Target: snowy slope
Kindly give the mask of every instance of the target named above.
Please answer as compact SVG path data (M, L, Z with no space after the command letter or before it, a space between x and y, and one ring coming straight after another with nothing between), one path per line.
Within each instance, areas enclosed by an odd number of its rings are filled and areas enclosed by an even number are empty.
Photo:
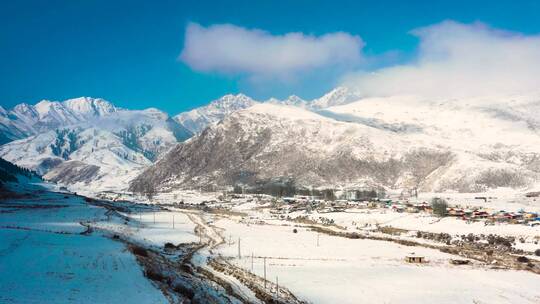
M66 125L0 146L0 156L19 165L38 171L50 180L72 186L91 186L97 189L121 189L143 168L149 165L162 154L177 143L190 137L191 133L183 128L165 113L155 109L150 109L139 111L122 110L100 100L75 99L51 106L42 102L35 107L39 117L49 117L48 121L65 121ZM59 105L66 105L60 110ZM71 124L66 121L76 121Z
M540 171L540 119L536 114L540 109L540 98L535 96L488 97L447 100L429 100L412 96L396 96L385 98L370 98L346 105L326 109L323 114L334 119L366 125L398 135L402 138L423 145L437 146L452 152L456 157L453 165L437 172L430 177L436 188L452 188L465 191L478 178L491 188L502 186L516 187L533 185L537 182Z
M0 148L0 154L5 158L22 166L38 171L48 179L66 184L73 184L81 182L91 184L113 182L110 186L120 186L127 181L122 180L128 178L130 174L152 163L141 153L135 152L124 145L121 138L108 131L92 128L88 129L76 128L67 128L45 133L9 143Z
M174 148L154 165L143 173L133 184L133 190L139 190L148 186L160 187L165 186L187 185L207 186L211 184L226 185L245 183L250 185L271 183L275 181L283 182L291 179L303 186L322 186L348 183L402 185L416 184L418 178L423 177L436 167L449 161L451 157L449 153L430 146L417 146L385 131L363 125L340 122L297 107L270 104L265 103L237 112L226 118L220 123L207 129L198 136ZM429 164L415 168L419 161L419 155L429 159Z
M309 101L307 101L295 95L290 95L287 99L281 100L275 98L271 98L264 102L267 103L279 105L287 105L299 107L305 109L309 108L311 106L310 105Z
M305 100L295 95L292 95L285 99L271 98L265 101L260 102L242 94L234 95L229 94L211 102L206 106L201 107L185 112L181 113L174 117L176 121L195 134L202 132L207 127L220 121L226 117L239 110L245 109L259 103L266 103L280 105L289 105L311 110L318 110L333 106L346 104L360 99L360 95L344 87L338 87L319 98L311 100Z
M83 122L98 117L103 117L120 110L106 100L86 97L81 97L60 102L45 100L41 101L35 105L31 105L23 103L16 106L10 111L4 110L0 112L0 130L5 136L11 140L19 139L51 130L59 127Z
M37 170L52 179L64 182L99 182L99 187L124 185L172 147L172 151L138 180L139 187L177 185L191 186L230 185L241 183L259 187L277 182L294 181L297 185L309 187L370 185L397 188L417 187L424 191L446 191L474 192L500 187L519 189L540 189L540 120L536 114L540 112L539 96L482 97L463 99L431 100L413 96L400 96L361 99L357 93L340 86L317 100L306 101L294 95L285 100L271 99L260 103L244 95L227 95L205 106L179 115L172 119L159 110L130 111L116 108L104 100L81 98L59 103L44 101L35 106L22 104L11 110L0 109L0 128L10 122L15 127L10 134L38 132L61 123L70 125L0 147L0 156ZM176 143L192 136L188 129L199 135L176 147Z
M305 109L316 111L330 107L342 105L357 101L361 99L361 95L355 92L348 88L344 87L337 87L319 98L316 98L312 100L305 100L295 95L291 95L286 99L281 100L274 98L267 100L266 103L289 105L299 107Z
M26 188L29 184L34 183L38 183L42 182L41 177L35 172L25 168L16 165L0 157L0 189L5 195L6 191L16 191L20 193L18 190ZM0 199L2 199L4 195L0 195Z
M167 303L167 298L144 275L143 270L136 260L123 243L108 237L100 231L89 231L85 225L94 222L117 220L116 216L111 216L107 209L89 205L84 198L67 193L53 192L54 186L49 184L43 184L21 191L20 187L11 189L17 193L9 197L2 197L6 193L0 190L0 273L0 303Z
M242 252L247 252L238 258L238 243L226 243L214 249L236 265L249 270L261 277L265 276L274 282L278 279L280 285L285 286L300 298L311 303L331 304L336 303L351 304L362 303L412 303L416 304L433 303L449 304L464 303L538 303L540 292L536 287L538 279L536 274L524 271L490 269L475 265L455 266L449 263L449 259L461 259L461 257L432 249L415 246L404 246L389 242L360 239L350 239L322 234L318 235L316 231L283 221L271 220L265 214L264 221L267 225L253 224L221 218L215 220L213 224L226 232L232 240L241 239ZM430 262L423 264L411 264L404 262L404 257L413 253L426 258ZM250 254L253 250L256 258L252 261ZM345 213L332 213L324 215L339 215ZM299 232L292 234L293 228ZM444 232L451 232L452 228Z
M314 112L296 107L265 103L234 113L196 137L178 146L134 181L132 189L139 190L149 187L163 188L185 186L231 185L241 183L254 187L265 187L275 182L293 181L300 186L309 187L369 185L393 188L419 188L423 191L438 191L453 190L463 192L483 191L490 188L507 187L522 189L534 187L540 180L540 139L538 131L539 119L535 117L540 105L535 97L481 98L466 100L432 101L410 96L366 99Z
M313 100L309 102L309 107L313 109L322 109L334 106L344 105L361 99L361 95L359 93L355 92L350 89L346 87L337 87L321 97Z
M211 102L206 106L200 107L190 111L181 113L174 117L174 119L191 132L195 134L201 132L208 126L221 120L225 117L238 110L245 109L257 103L259 103L248 97L242 94L234 95L229 94Z

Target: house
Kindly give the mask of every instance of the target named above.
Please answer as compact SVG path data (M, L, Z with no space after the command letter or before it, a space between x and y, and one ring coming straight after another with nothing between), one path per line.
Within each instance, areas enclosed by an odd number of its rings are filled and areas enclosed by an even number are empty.
M296 202L296 198L292 197L283 197L282 199L284 203L292 203Z
M421 211L427 211L431 209L431 207L427 202L424 202L420 203L414 204L414 207Z
M537 216L537 214L532 212L528 212L530 213L526 213L524 216L524 218L530 220L534 220Z
M378 207L377 203L375 202L369 202L368 207L369 208L373 209Z
M400 205L392 205L391 208L391 210L397 212L402 213L404 211L404 207Z
M464 209L454 208L449 208L448 211L448 213L450 216L463 217L465 214L463 210Z
M533 197L539 197L540 195L540 191L535 191L537 192L529 192L525 194L525 196L530 198Z
M411 206L410 206L406 208L406 211L409 213L418 213L419 211L420 210L415 207Z
M475 218L485 218L489 217L489 216L488 212L481 210L475 210L474 212L473 210L472 217Z
M410 254L412 255L408 255L405 257L405 261L409 263L425 263L425 257L421 256L416 256L418 255Z

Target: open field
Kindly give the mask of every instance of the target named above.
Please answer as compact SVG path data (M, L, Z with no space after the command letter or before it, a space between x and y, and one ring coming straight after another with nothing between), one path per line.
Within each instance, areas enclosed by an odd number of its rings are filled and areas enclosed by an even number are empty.
M115 241L95 232L91 233L80 222L97 221L107 219L105 209L87 205L81 197L49 193L38 199L27 201L4 201L0 202L0 230L0 292L0 303L162 303L167 301L160 291L149 281L144 276L141 268L134 257L121 242Z
M270 225L261 225L240 223L226 219L220 219L214 224L225 230L225 234L230 236L234 243L219 247L220 254L232 259L233 263L251 271L251 253L255 255L253 272L260 276L264 275L263 258L266 257L267 264L266 275L269 280L274 281L278 278L280 283L286 286L298 296L314 303L399 303L478 303L537 303L540 299L540 294L535 287L538 283L538 275L521 271L504 271L488 269L479 263L462 266L454 266L449 263L450 259L459 259L459 257L423 247L410 247L382 241L356 240L324 235L299 227L297 233L293 233L294 225L276 221L269 221ZM413 252L428 259L428 264L409 264L404 261L405 256ZM238 258L238 237L241 241L242 258Z
M195 201L181 205L169 203L162 197L157 204L137 204L127 201L116 202L85 199L75 195L46 192L37 199L23 199L3 201L0 216L0 234L5 241L0 247L1 272L14 274L2 277L2 302L11 303L84 302L115 302L132 299L136 303L174 303L187 299L216 303L466 303L539 303L540 297L537 286L540 279L535 271L515 270L514 264L500 260L495 264L488 264L489 258L465 258L457 245L449 245L436 239L418 238L416 232L451 235L453 241L463 234L493 234L525 240L511 244L513 249L494 253L493 258L515 259L514 250L524 250L533 262L539 227L505 223L485 226L482 221L469 222L454 218L440 218L424 213L400 213L382 208L349 208L340 212L297 211L276 214L277 206L266 200L246 197L227 202L218 202L211 193L198 198L194 192L189 195ZM423 257L426 263L407 263L405 256ZM453 265L451 261L468 261L466 265ZM482 249L471 247L475 254L483 254Z

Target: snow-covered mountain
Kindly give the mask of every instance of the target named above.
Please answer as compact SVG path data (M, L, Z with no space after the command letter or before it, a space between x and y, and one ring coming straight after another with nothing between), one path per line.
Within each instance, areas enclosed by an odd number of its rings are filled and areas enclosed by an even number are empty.
M211 126L198 136L178 145L133 181L131 189L141 191L150 188L164 189L173 187L244 184L253 187L265 187L275 182L293 181L297 186L332 187L361 185L382 186L389 188L418 188L423 191L445 191L478 192L488 188L507 187L522 189L536 185L540 180L540 119L535 114L540 112L540 98L528 96L472 98L456 100L427 100L419 97L397 96L396 97L363 99L352 103L328 108L317 113L296 107L264 103L233 113L218 124Z
M280 105L288 105L310 110L315 111L321 110L333 106L342 105L356 101L361 98L359 94L345 87L338 87L319 98L311 100L305 100L295 95L292 95L285 99L271 98L265 101L257 101L243 94L233 95L226 95L219 99L212 101L208 105L178 114L175 119L186 128L195 134L202 132L205 128L220 121L229 115L237 111L245 109L260 103L266 103Z
M236 111L247 108L258 103L258 102L242 94L232 95L231 93L209 103L208 105L194 109L193 110L181 113L173 118L192 133L196 134L202 131L208 126L218 122L228 115Z
M362 96L358 93L346 87L337 87L321 97L313 100L309 102L309 107L312 109L324 109L330 107L336 106L343 105L354 102L360 100Z
M134 111L120 109L101 99L80 98L59 102L43 101L35 105L21 104L10 110L0 108L0 139L5 142L19 139L0 146L0 156L19 165L35 170L49 179L77 186L88 185L99 190L124 188L133 178L132 189L141 191L148 187L156 188L243 184L252 187L262 187L285 182L307 187L333 187L365 185L392 188L418 188L424 191L481 191L488 188L505 187L522 189L540 186L540 117L540 96L522 96L449 99L428 99L412 96L397 96L381 98L365 98L345 88L337 88L320 98L306 101L294 95L284 100L271 99L264 102L258 102L244 95L227 95L203 107L180 114L173 119L157 109Z
M295 95L292 95L287 98L282 100L274 98L271 98L264 102L268 103L280 105L287 105L294 106L309 110L316 111L334 106L343 105L357 101L361 99L361 95L350 89L346 87L338 87L323 95L322 97L311 100L305 100Z
M156 160L159 156L177 143L191 137L192 134L163 112L156 109L150 109L137 111L120 109L101 99L78 98L60 102L42 101L34 106L23 104L17 106L6 115L3 126L9 126L11 130L25 130L21 133L22 138L0 146L0 156L21 166L37 171L47 179L69 185L89 186L99 189L121 189L141 170Z
M19 139L34 135L61 127L83 122L94 118L107 116L120 110L106 100L87 97L81 97L79 98L71 99L61 102L44 100L34 105L23 103L16 106L10 111L3 109L0 110L0 138L6 138L1 144L13 140Z
M185 139L239 110L245 109L259 103L241 93L237 95L226 95L206 106L187 112L182 113L173 119L166 114L156 109L149 109L142 111L134 111L118 108L109 102L102 99L84 97L72 99L61 102L44 100L34 105L20 104L9 110L0 107L0 145L0 155L13 162L37 171L49 179L67 184L86 184L101 187L121 188L128 180L154 161L164 152L176 143ZM307 102L294 95L279 103L305 107ZM114 181L121 176L120 181Z
M267 103L279 105L287 105L299 107L305 109L309 108L310 106L309 101L307 101L295 95L292 95L287 98L283 100L280 100L275 98L271 98L264 102Z

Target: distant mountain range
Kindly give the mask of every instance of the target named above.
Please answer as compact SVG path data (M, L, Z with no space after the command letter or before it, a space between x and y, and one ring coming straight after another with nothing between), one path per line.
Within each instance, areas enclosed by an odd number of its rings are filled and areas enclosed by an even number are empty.
M0 124L1 138L6 142L27 137L51 130L62 126L71 125L89 120L94 118L107 116L118 111L118 109L108 102L102 99L96 99L83 97L59 102L54 102L43 100L35 105L31 105L24 103L15 106L12 110L8 111L0 107Z
M243 94L233 95L229 94L211 102L207 105L196 109L178 114L173 118L190 131L195 134L202 132L205 128L222 120L222 119L236 111L248 108L254 105L262 103L267 103L285 105L289 105L303 108L313 110L323 109L331 106L342 105L360 99L360 95L344 87L338 87L320 98L309 101L301 99L300 97L293 95L283 100L274 98L264 101L257 101Z
M0 147L0 156L21 166L34 170L43 175L46 179L71 185L76 184L105 189L115 189L120 185L124 185L141 170L152 163L157 157L177 143L191 137L192 133L166 114L156 109L149 109L140 111L121 109L104 100L84 97L61 102L41 101L35 105L21 104L8 111L2 108L0 115L1 137L9 141Z
M130 182L132 191L163 190L172 188L242 186L255 188L270 187L277 184L292 183L299 187L356 187L417 188L423 191L447 191L476 192L499 187L526 189L537 187L540 180L540 117L540 98L536 96L519 96L429 100L413 96L397 96L381 98L363 98L358 94L340 86L320 98L307 101L293 95L284 100L272 99L258 102L242 94L224 96L202 107L170 117L157 109L137 110L121 109L102 99L80 98L60 102L42 101L35 105L21 104L10 110L0 109L0 138L4 143L0 148L0 157L43 174L45 178L77 189L112 190L127 189Z
M149 166L165 152L176 144L202 132L205 128L217 123L234 112L261 103L241 94L236 95L227 95L204 106L171 117L157 109L133 110L119 108L104 99L84 97L72 99L61 102L44 100L34 105L22 103L9 110L0 107L0 156L17 164L37 171L47 179L77 188L93 188L103 190L114 190L126 188L129 181L139 174L143 169ZM338 103L343 101L342 96L347 89L339 88L319 99L309 102L293 96L283 101L273 100L267 101L316 108L322 102Z

